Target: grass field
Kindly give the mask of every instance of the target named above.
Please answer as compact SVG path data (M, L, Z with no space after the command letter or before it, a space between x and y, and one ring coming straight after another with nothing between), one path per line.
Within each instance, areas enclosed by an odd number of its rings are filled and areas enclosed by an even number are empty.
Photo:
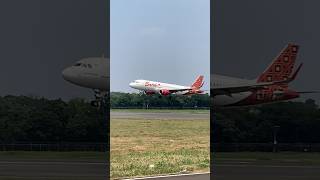
M176 173L201 172L205 172L209 171L210 161L209 149L210 135L210 123L209 119L180 120L168 120L154 119L150 120L146 119L142 120L122 119L111 119L111 178L144 176ZM190 110L173 110L173 112L178 111L181 113L190 113ZM163 110L156 110L156 112L163 112ZM164 111L172 112L170 109Z

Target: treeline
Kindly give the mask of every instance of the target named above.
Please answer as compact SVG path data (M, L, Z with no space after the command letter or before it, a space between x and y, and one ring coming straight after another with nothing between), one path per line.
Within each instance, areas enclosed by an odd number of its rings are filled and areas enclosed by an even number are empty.
M68 101L64 101L60 99L50 100L43 98L20 96L6 96L0 98L0 143L31 142L43 142L47 143L62 142L106 142L108 138L107 129L109 122L107 117L101 109L91 106L90 102L80 99L75 99ZM213 109L211 116L213 123L213 127L211 127L212 138L214 142L223 143L269 143L273 141L274 130L277 129L278 142L283 143L320 143L320 110L313 100L310 99L304 102L284 102L254 107L222 109ZM129 107L145 108L148 104L150 108L155 107L193 108L196 107L209 107L209 95L159 97L156 95L149 96L137 94L117 93L111 93L110 103L112 108Z
M72 142L106 142L107 138L106 120L103 119L103 112L92 106L86 101L79 99L74 99L67 102L60 99L54 100L49 100L44 98L40 98L23 96L6 96L0 98L0 143L27 142L61 142L65 141Z
M286 102L271 104L255 107L224 109L215 109L212 117L214 120L214 124L211 133L214 142L225 143L268 143L273 142L274 133L276 130L278 142L283 143L320 143L320 110L314 100L309 99L304 102Z
M188 96L178 95L160 96L159 94L147 95L146 94L113 92L111 92L110 100L110 104L111 108L157 108L161 107L174 108L209 108L210 106L210 98L209 94Z

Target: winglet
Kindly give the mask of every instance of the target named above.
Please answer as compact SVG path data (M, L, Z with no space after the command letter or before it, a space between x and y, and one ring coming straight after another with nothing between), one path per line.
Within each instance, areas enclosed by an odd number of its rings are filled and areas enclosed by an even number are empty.
M303 63L300 63L300 64L296 70L290 78L289 77L290 81L289 82L293 81L296 77L303 65Z

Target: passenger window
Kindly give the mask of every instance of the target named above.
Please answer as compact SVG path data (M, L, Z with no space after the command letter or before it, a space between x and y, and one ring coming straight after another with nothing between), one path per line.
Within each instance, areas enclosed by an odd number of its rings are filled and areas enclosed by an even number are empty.
M83 67L87 68L87 65L86 64L82 64L82 68Z
M87 67L92 68L92 65L90 64L87 65L89 66Z

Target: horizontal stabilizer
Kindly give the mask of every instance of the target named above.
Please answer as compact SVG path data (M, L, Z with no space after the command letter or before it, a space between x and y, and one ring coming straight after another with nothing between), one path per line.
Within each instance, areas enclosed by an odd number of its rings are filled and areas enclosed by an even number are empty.
M320 91L301 91L297 93L301 94L307 94L320 93Z

